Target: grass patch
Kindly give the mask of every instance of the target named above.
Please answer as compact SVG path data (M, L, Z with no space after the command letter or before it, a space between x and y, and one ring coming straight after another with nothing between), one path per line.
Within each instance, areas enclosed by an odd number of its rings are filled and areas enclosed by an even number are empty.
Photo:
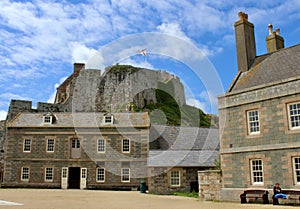
M189 193L187 192L174 192L173 195L176 196L190 197L195 198L199 198L199 194L196 192Z

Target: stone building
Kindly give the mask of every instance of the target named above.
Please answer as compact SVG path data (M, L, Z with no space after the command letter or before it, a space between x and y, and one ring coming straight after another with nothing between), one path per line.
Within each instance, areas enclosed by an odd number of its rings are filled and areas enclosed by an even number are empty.
M29 187L52 188L111 189L136 189L139 185L141 179L145 179L146 174L149 138L149 129L150 125L149 118L147 113L113 113L109 114L99 113L31 113L21 112L7 124L7 131L5 155L5 163L4 180L2 184L5 187Z
M185 104L184 88L179 78L164 71L157 71L129 66L117 65L106 68L102 75L100 70L86 69L84 64L75 63L73 72L57 89L54 103L37 102L37 107L33 110L31 101L12 100L9 109L6 123L7 127L2 131L5 135L4 160L4 180L1 186L8 187L26 187L100 189L137 189L141 180L149 181L149 189L154 193L170 193L176 191L198 191L197 170L215 167L214 160L218 159L219 145L218 131L214 129L200 129L196 127L185 127L150 125L150 118L147 112L134 112L134 108L141 110L144 106L157 103L157 88L172 97L172 102L178 106L178 111L182 111L180 122L186 125L199 125L200 119L199 110ZM150 113L152 118L157 116L159 124L165 124L165 113L158 110ZM180 185L166 185L164 181L176 182ZM159 170L172 170L159 174ZM177 165L172 160L175 153Z
M0 121L0 184L3 180L4 164L4 145L5 139L4 141L5 137L5 121L3 120L4 121Z
M254 33L254 25L248 21L248 15L241 12L239 14L240 19L234 24L235 29L238 71L236 76L225 94L219 97L220 131L220 151L223 177L222 179L221 200L238 201L242 191L248 188L256 188L271 189L276 182L280 182L282 187L286 189L300 189L300 145L299 141L300 133L300 45L284 48L284 41L278 28L274 33L272 25L269 25L269 34L266 38L266 42L268 53L257 57Z
M150 148L148 160L148 174L149 176L148 180L149 192L159 194L171 194L175 192L199 192L198 177L197 171L211 169L216 167L216 164L219 160L219 130L215 129L192 127L160 126L156 125L152 125L150 133L150 139L156 139L150 143Z

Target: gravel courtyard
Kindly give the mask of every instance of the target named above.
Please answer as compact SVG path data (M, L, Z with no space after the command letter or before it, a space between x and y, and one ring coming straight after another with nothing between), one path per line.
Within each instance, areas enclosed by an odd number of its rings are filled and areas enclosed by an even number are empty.
M174 196L162 196L146 194L142 194L138 192L101 191L85 190L65 190L21 189L0 189L0 208L17 209L95 209L171 209L220 209L233 209L240 208L251 209L260 208L264 209L273 208L294 208L292 207L287 207L268 205L247 204L231 203L222 203L202 202L195 198L180 197ZM22 205L7 205L7 202L18 203Z

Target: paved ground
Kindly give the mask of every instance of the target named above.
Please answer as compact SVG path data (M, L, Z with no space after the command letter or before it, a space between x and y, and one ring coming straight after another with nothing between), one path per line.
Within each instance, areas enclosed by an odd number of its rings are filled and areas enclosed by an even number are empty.
M0 208L17 209L95 209L171 209L230 209L262 209L277 208L281 209L288 208L292 208L294 207L266 205L248 204L230 203L222 203L202 202L195 198L168 196L162 196L146 194L142 194L138 192L121 192L113 191L73 190L48 190L26 189L0 189Z

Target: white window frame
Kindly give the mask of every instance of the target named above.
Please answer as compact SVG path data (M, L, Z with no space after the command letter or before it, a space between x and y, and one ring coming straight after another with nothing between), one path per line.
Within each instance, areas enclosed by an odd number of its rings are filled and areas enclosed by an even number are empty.
M293 102L295 103L291 103L287 104L288 119L289 125L290 130L293 130L300 129L300 108L297 106L300 106L300 102ZM297 119L295 123L299 124L298 125L293 127L292 117L298 118ZM294 105L296 105L296 108L292 110L290 110L290 107ZM294 112L292 116L291 111L295 111Z
M28 182L30 178L30 168L28 167L21 167L21 181L25 181ZM24 174L24 169L27 169L27 174ZM27 177L29 178L24 178L25 175L29 176Z
M54 117L50 115L46 115L44 116L43 117L43 124L52 124L53 118Z
M46 140L48 141L45 143L47 143L46 146L46 152L51 153L53 153L55 150L55 139L50 138ZM53 149L51 150L49 150L49 141L52 140L53 140Z
M106 140L104 139L97 139L97 152L100 153L105 153L106 149ZM103 148L103 150L99 150L100 146L100 144L99 146L100 141L103 141L103 146L100 147L104 147Z
M252 159L250 160L250 164L251 180L251 184L254 185L263 185L264 183L264 179L263 164L263 160L261 159ZM254 165L252 164L256 161L260 161L261 163L261 170L258 170L254 169ZM258 181L254 179L257 178L262 178L262 181ZM261 176L256 175L254 174L259 172L260 173L261 171ZM255 165L258 166L260 165Z
M105 168L102 167L98 167L96 170L96 182L105 182ZM101 175L103 176L103 180L99 180L99 178L97 178ZM101 174L99 176L99 170L103 170L103 174Z
M173 187L180 187L181 185L181 180L180 176L181 174L179 170L174 170L170 172L170 185ZM176 179L176 182L179 182L175 184L173 183ZM176 175L176 176L174 175L175 173Z
M81 148L81 140L78 138L73 138L75 139L71 139L71 148L73 149L77 149Z
M52 182L53 180L53 171L54 171L53 167L47 167L45 168L45 172L44 176L45 182Z
M121 171L121 182L127 183L130 182L130 168L122 168ZM125 170L128 170L128 174L127 171L125 174ZM125 179L124 177L128 177L128 180L127 178Z
M255 135L260 134L260 130L261 130L260 126L260 122L259 111L258 109L253 109L255 110L248 110L247 113L247 118L248 134L251 135ZM254 124L254 129L259 129L257 130L252 130L252 124ZM255 113L255 115L251 115L251 113ZM255 123L258 123L258 125L255 125ZM257 117L257 119L254 118ZM257 112L257 116L256 114Z
M113 124L114 119L113 115L107 115L103 117L103 124Z
M28 153L32 152L31 151L32 139L27 139L29 138L23 140L23 152ZM29 144L25 142L28 142L29 140ZM27 150L28 146L29 148L29 150ZM26 148L26 151L25 149Z
M293 157L292 160L293 166L293 170L294 184L296 185L300 185L300 156L295 156L297 157ZM296 164L296 159L298 159L298 161ZM297 177L298 176L299 176L299 182ZM298 175L296 174L298 173Z
M122 139L122 153L130 153L130 152L131 148L130 150L131 144L131 143L130 139L126 138L127 139ZM127 147L125 146L124 145L124 141L128 141L128 151L127 149L125 150L123 149Z

